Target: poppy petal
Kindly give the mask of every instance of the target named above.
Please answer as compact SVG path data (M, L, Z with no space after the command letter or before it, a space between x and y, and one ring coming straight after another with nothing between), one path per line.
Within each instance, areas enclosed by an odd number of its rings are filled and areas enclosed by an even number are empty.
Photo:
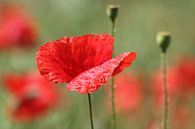
M131 64L135 58L135 53L133 52L127 52L129 53L124 53L116 57L111 59L100 65L90 69L82 73L73 79L67 86L68 89L72 91L75 91L79 93L84 94L94 92L101 86L106 82L108 81L109 77L112 77L110 76L115 75L122 71L123 69Z
M134 52L132 52L126 56L120 63L117 68L116 67L112 75L113 76L114 76L121 72L124 68L129 66L132 62L134 59L135 61L136 55L136 53Z
M36 60L37 65L40 72L47 80L57 83L62 83L71 81L72 79L81 73L91 68L101 64L106 61L112 58L112 49L114 40L113 37L107 34L105 34L95 35L89 34L87 35L75 37L65 37L55 41L49 42L44 45L38 50Z

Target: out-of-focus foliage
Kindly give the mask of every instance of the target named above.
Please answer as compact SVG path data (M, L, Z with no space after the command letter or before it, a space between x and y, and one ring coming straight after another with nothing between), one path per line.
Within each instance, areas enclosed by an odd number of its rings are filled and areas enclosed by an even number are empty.
M149 82L150 75L159 69L160 61L160 50L156 44L155 37L157 32L163 30L170 31L172 36L171 43L168 53L168 64L173 66L177 64L177 60L180 56L193 55L195 54L195 28L195 16L193 12L195 11L195 0L167 0L163 1L151 0L150 1L146 0L98 0L94 1L90 0L0 0L0 6L4 3L19 4L23 6L35 21L38 27L38 45L27 49L19 48L7 51L0 51L0 75L1 79L4 74L9 73L21 74L27 71L37 71L35 61L35 57L38 47L48 41L54 40L64 36L81 35L91 33L110 33L111 26L108 18L106 15L106 8L108 4L115 3L120 4L119 14L117 18L117 30L115 42L116 46L116 53L120 53L126 51L135 51L137 54L137 58L132 67L125 72L137 71L136 72L144 83L143 87L144 99L138 111L130 113L128 115L120 114L118 117L119 128L124 129L132 128L133 129L153 129L153 127L160 125L161 113L161 107L154 107L153 102L152 83ZM59 86L62 96L61 102L58 107L39 119L29 123L16 122L10 119L7 107L10 102L10 95L3 86L3 83L0 83L0 129L30 129L28 128L37 129L89 129L89 118L87 96L66 91L65 85ZM109 129L111 121L111 108L104 106L111 102L104 102L106 96L105 87L93 94L94 119L96 128ZM182 122L186 122L186 127L174 125L175 129L193 129L194 110L195 104L191 99L190 101L177 104L180 105L186 105L181 108L172 112L171 116L176 122L174 123L182 123L177 117L185 119ZM128 98L127 101L131 99L132 98Z

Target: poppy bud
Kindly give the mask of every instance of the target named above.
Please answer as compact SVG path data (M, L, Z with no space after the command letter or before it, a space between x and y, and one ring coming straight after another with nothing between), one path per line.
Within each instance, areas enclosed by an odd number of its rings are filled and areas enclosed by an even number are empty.
M171 36L170 32L162 31L163 32L159 32L157 35L156 39L157 43L160 47L163 53L165 53L170 43L171 37Z
M112 22L115 22L116 16L117 18L119 6L117 5L108 5L107 10L107 14L109 18L110 18Z

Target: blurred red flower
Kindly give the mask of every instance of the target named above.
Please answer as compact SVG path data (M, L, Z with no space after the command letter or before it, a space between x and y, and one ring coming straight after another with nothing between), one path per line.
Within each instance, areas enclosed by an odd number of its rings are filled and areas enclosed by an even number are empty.
M135 76L137 75L130 73L132 74L128 73L130 74L124 74L120 75L115 78L115 93L116 105L116 109L121 112L126 113L130 111L135 111L140 105L143 99L142 84L138 77Z
M176 65L177 69L177 72L176 70L178 77L178 83L181 89L181 91L186 92L195 92L195 58L189 57L188 56L181 58L179 61L177 67Z
M162 73L163 72L159 71L154 74L153 75L153 81L152 83L154 87L154 94L155 102L157 105L161 105L163 104L164 90L162 78ZM173 97L177 94L178 88L178 76L176 72L175 68L168 68L167 71L167 86L169 97L169 101L171 101Z
M170 68L168 68L167 73L167 82L169 97L170 100L174 98L180 99L180 101L186 100L188 98L195 93L195 60L192 58L186 57L184 58L180 58L180 59L174 67ZM158 72L153 75L153 83L155 92L155 96L158 103L159 105L159 102L162 103L164 92L162 81L162 73L160 72Z
M59 94L57 90L49 83L43 79L40 75L36 74L29 74L25 75L19 75L21 76L15 75L8 75L4 77L4 84L6 89L11 93L14 98L16 102L10 110L12 115L14 119L18 120L22 120L26 121L31 120L37 118L48 111L51 107L54 107L57 103L59 98Z
M67 87L70 91L75 91L82 94L94 92L109 79L109 77L113 76L117 74L132 63L136 56L135 52L127 52L120 55L112 59L112 52L113 44L114 40L112 36L105 34L95 35L89 34L84 36L72 37L66 37L47 43L40 48L37 53L36 61L39 70L42 75L48 80L57 83L61 83L70 82Z
M35 45L37 37L37 27L32 19L25 9L18 5L15 5L5 4L0 6L0 45L0 49L2 49L19 46L31 46Z

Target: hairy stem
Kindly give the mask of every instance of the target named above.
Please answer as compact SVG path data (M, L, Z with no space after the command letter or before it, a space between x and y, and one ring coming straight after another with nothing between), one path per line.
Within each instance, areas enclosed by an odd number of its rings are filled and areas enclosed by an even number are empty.
M115 79L116 78L112 77L111 82L111 95L112 109L112 128L115 129L117 128L116 116L115 101L115 90L114 83ZM116 27L115 22L116 21L112 22L111 33L113 37L115 37ZM116 45L114 46L113 47L113 58L115 56L116 50L115 49Z
M168 95L167 80L167 76L166 61L166 53L162 53L161 56L162 73L163 75L162 74L163 79L162 77L163 81L164 93L164 105L163 120L163 129L168 129L168 115L169 109L168 111L169 106L168 99Z

